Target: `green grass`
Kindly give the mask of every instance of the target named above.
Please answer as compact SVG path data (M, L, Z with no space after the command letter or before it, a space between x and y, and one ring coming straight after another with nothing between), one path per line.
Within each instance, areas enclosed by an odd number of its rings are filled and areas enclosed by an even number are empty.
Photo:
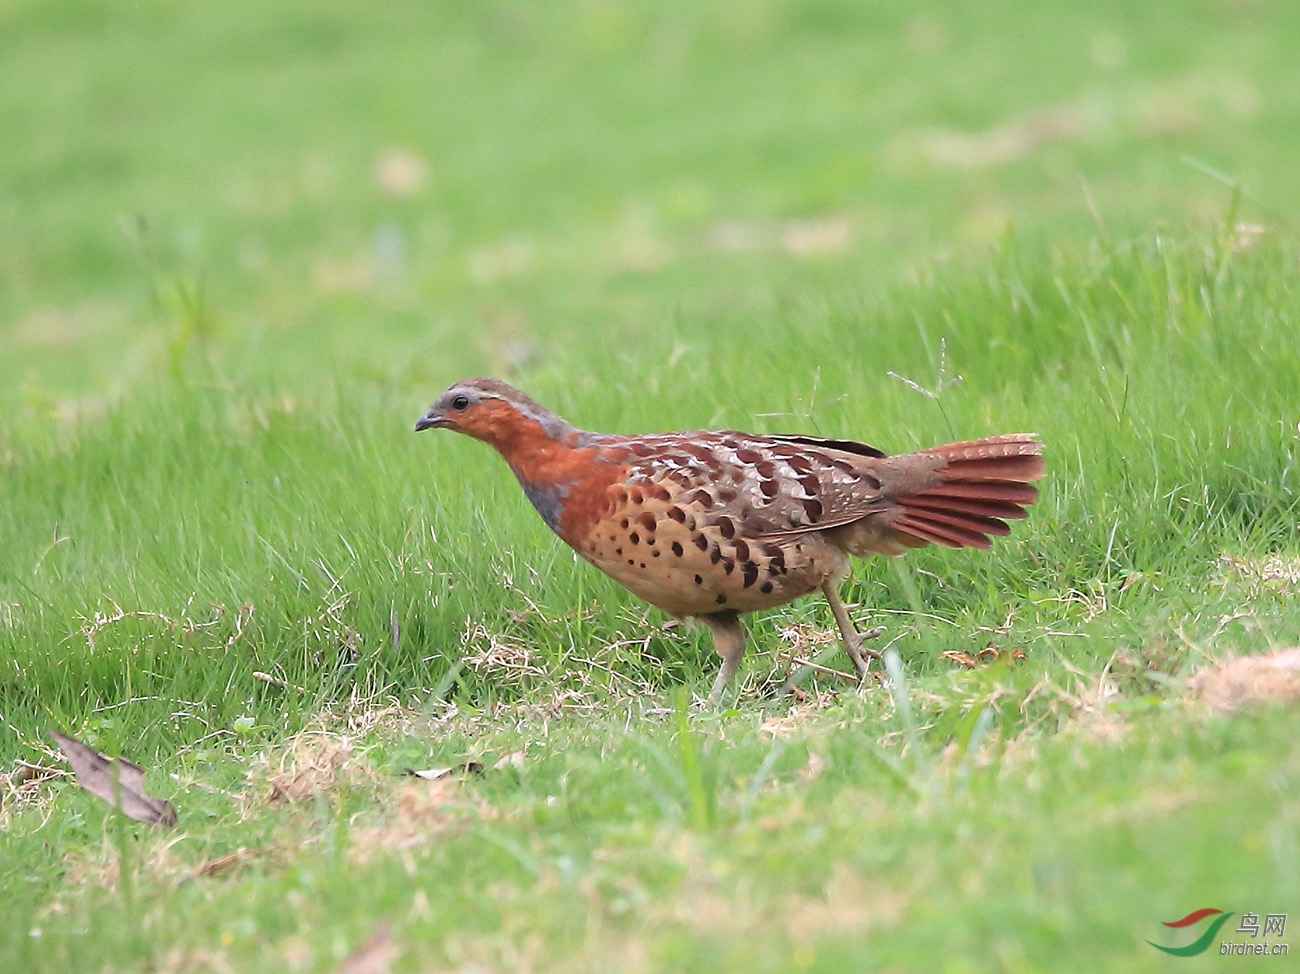
M1021 1L978 13L948 2L922 10L850 0L591 4L392 4L363 16L349 4L139 4L107 14L101 4L10 1L0 13L0 119L8 136L0 165L0 250L0 320L7 322L4 399L39 403L128 388L166 368L168 342L179 332L172 303L155 297L179 280L201 283L214 339L233 371L261 379L331 373L345 366L382 377L418 361L438 384L448 373L505 367L522 343L537 361L566 369L558 350L601 331L614 353L656 335L675 310L687 321L760 309L773 293L817 297L828 287L875 293L908 265L948 251L981 250L1011 225L1028 241L1091 233L1095 215L1121 238L1150 223L1221 219L1230 194L1206 169L1237 179L1251 195L1249 221L1290 222L1300 73L1286 40L1300 32L1299 11L1287 2L1046 5ZM409 196L386 191L373 173L394 149L414 155L427 176Z
M393 970L1197 970L1214 961L1169 959L1143 941L1182 942L1159 925L1199 907L1285 913L1300 900L1296 843L1300 782L1292 709L1210 713L1187 682L1221 659L1300 644L1295 582L1258 566L1300 560L1299 245L1292 230L1296 14L1288 4L1010 5L1001 13L824 3L320 6L48 5L0 6L0 224L0 379L0 765L0 970L329 970L382 924L394 942ZM528 507L507 469L478 442L409 429L442 386L470 373L504 374L581 426L622 431L725 426L862 438L892 452L999 431L1037 429L1048 446L1049 475L1031 517L989 552L919 550L900 562L859 563L846 589L861 622L886 624L906 680L860 693L819 679L799 705L764 690L792 638L816 642L833 624L816 599L755 616L740 698L723 712L687 702L715 672L707 633L677 628L570 555ZM55 764L45 731L54 726L148 766L152 790L175 801L182 826L167 835L124 823L66 781L23 785L15 761ZM382 160L426 169L412 193L386 191L372 173ZM429 784L399 772L470 761L487 770ZM1000 657L967 670L940 654L992 645ZM197 868L243 849L253 851L215 874Z

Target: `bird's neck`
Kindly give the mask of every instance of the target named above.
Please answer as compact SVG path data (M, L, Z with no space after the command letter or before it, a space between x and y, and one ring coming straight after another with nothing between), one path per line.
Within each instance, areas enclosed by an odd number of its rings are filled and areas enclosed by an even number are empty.
M557 417L549 416L540 419L511 410L493 418L493 422L483 430L481 437L503 457L515 473L522 478L535 479L548 471L557 462L562 463L573 453L578 440L578 431Z
M619 475L618 467L602 456L602 436L578 430L563 420L550 414L540 418L513 411L499 417L478 436L494 447L510 467L530 501L548 525L562 538L572 544L589 530L592 517L604 507L607 489Z

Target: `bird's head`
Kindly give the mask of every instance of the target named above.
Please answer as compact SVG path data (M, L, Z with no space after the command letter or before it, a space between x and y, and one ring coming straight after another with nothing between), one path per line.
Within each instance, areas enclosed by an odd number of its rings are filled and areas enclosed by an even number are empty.
M471 378L454 383L440 395L415 424L415 431L436 428L447 428L487 442L500 449L520 436L541 434L556 440L576 431L572 426L519 391L499 380L488 378Z

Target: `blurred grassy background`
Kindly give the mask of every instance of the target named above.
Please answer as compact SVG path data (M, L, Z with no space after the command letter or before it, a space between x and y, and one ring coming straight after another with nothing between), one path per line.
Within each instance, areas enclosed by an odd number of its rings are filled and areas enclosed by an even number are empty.
M1231 194L1214 172L1248 188L1247 219L1276 226L1295 218L1294 159L1300 151L1300 67L1293 56L1300 9L1285 0L1207 0L1151 4L911 4L846 0L729 0L725 2L393 3L376 10L343 3L103 3L5 0L0 11L0 319L0 402L66 415L79 397L111 395L166 374L187 347L202 341L227 376L304 382L357 373L382 382L414 372L427 394L456 374L555 364L574 340L624 353L680 318L706 328L719 316L751 314L778 296L835 289L871 294L937 256L979 252L1013 226L1022 239L1040 241L1223 218Z

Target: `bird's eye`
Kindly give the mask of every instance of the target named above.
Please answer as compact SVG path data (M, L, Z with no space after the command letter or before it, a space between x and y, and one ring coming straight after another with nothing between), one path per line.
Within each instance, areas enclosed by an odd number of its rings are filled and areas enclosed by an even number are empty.
M451 404L453 409L458 410L463 410L467 408L469 404L469 398L464 395L458 395L453 399Z

